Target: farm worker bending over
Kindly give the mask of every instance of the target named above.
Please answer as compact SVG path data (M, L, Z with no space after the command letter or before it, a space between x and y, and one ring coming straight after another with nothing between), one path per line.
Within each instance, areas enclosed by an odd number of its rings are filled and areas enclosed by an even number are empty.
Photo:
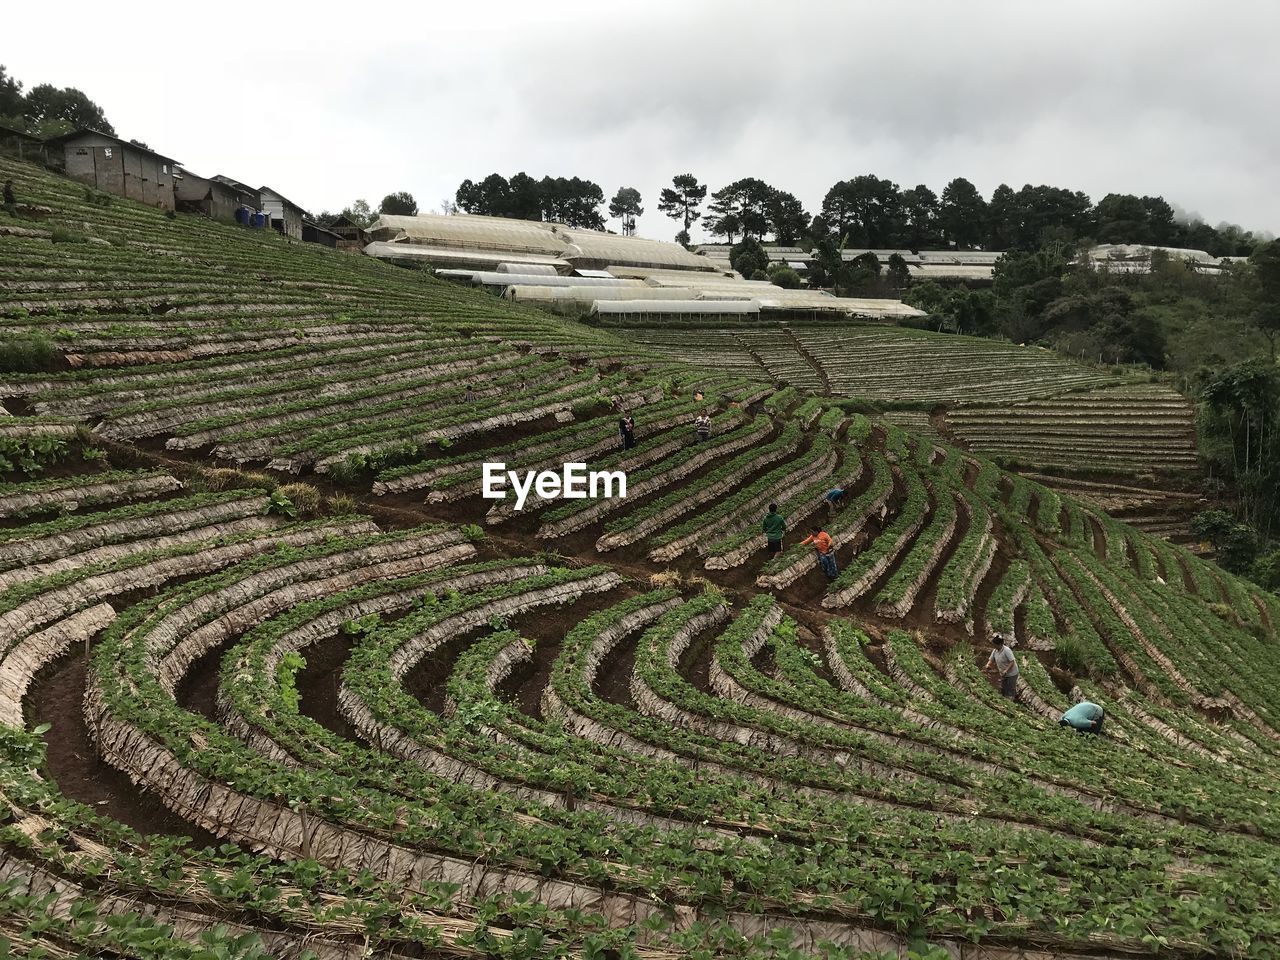
M990 669L993 665L998 669L1001 680L1001 694L1008 699L1016 699L1017 681L1019 670L1014 654L1002 635L997 633L992 635L991 642L993 648L984 669Z
M829 515L834 515L838 505L842 503L845 493L843 488L836 487L828 491L825 495L825 499Z
M1101 732L1105 717L1105 713L1102 707L1089 701L1081 701L1065 712L1059 722L1063 726L1069 726L1078 731L1097 734Z
M763 517L762 526L766 539L766 545L767 553L772 556L778 554L782 548L782 540L787 528L785 517L778 512L777 503L770 503L767 514Z
M834 580L838 572L833 542L831 537L818 526L812 526L810 534L800 545L813 544L822 570L829 580Z

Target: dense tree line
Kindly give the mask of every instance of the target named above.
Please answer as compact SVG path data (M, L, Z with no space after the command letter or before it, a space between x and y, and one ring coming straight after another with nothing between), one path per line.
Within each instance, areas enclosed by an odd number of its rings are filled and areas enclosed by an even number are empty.
M713 192L692 173L682 173L660 192L657 209L680 224L675 240L689 246L691 228L701 220L709 234L731 245L747 239L809 249L968 249L1034 251L1049 243L1128 243L1203 249L1215 257L1248 255L1260 241L1238 226L1179 221L1172 206L1161 197L1110 193L1095 204L1086 193L1058 187L1026 184L1017 190L1003 183L987 198L965 177L954 178L938 193L923 183L904 189L893 181L865 173L836 183L825 193L820 211L812 215L795 195L752 176L738 179ZM465 180L456 191L456 207L469 213L566 223L571 226L604 229L604 190L590 179L554 177L534 178L521 171L508 179L496 172L479 181ZM621 187L609 205L609 216L620 221L623 234L634 233L635 219L643 212L641 195L632 187ZM857 277L841 277L834 258L823 257L831 268L824 273L825 286L856 286Z
M71 87L59 88L47 83L34 86L24 93L23 84L9 74L4 66L0 64L0 125L41 137L58 136L79 127L87 127L114 135L114 129L107 119L103 110L82 91Z
M604 219L598 209L604 202L604 192L598 184L575 176L571 178L545 176L537 180L522 171L508 179L495 172L480 181L465 180L456 191L456 207L467 213L539 221L553 221L580 228L604 229ZM639 197L637 192L635 199L638 209Z
M951 180L939 194L923 183L904 189L892 181L872 175L860 175L834 184L824 197L820 211L812 217L794 195L748 176L710 193L704 223L708 232L732 245L742 238L810 247L893 249L972 249L1034 251L1049 242L1131 243L1203 249L1215 257L1248 255L1260 241L1234 224L1214 227L1199 221L1179 222L1172 206L1161 197L1109 193L1095 204L1085 193L1046 185L998 186L988 200L963 176ZM701 208L709 190L691 174L681 174L663 191L658 209L684 224L676 239L687 242L690 225L704 218Z

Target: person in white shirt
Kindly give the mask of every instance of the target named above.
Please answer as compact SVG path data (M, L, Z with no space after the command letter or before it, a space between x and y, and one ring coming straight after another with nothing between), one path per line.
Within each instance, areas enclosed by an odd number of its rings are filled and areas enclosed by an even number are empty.
M984 669L989 670L994 666L999 672L1001 683L1001 692L1003 696L1011 700L1016 699L1019 668L1014 654L1002 635L997 633L992 635L991 640L993 648Z

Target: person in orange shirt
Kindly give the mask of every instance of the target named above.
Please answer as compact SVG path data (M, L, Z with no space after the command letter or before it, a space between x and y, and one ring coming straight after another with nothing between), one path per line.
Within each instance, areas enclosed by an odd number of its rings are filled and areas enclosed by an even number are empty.
M815 547L821 569L829 580L834 580L838 573L833 541L830 536L817 525L810 527L811 533L807 538L801 541L801 545L812 543Z

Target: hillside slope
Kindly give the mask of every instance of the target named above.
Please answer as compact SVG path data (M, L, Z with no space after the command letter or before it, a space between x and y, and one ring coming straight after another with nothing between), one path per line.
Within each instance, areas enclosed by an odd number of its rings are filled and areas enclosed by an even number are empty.
M277 956L752 955L818 953L831 942L857 958L927 949L966 958L1275 956L1280 902L1280 663L1276 599L1172 546L979 457L731 370L710 370L636 347L626 333L594 331L365 259L117 202L100 208L71 183L1 160L20 193L55 210L44 223L0 221L0 337L52 336L63 370L0 374L0 448L12 457L0 491L0 774L6 799L0 933L23 950L130 957L158 923L187 943L253 933ZM625 499L498 502L481 498L480 461L526 470L577 460L629 473ZM981 667L991 629L1013 636L1022 668L1017 701L1005 701ZM1106 705L1108 737L1085 737L1056 724L1078 695ZM828 585L796 531L818 521L835 537L840 576ZM786 550L770 559L760 550L758 519L771 499L790 519ZM618 451L617 409L635 412L638 444ZM849 493L829 519L820 497L836 482ZM692 418L711 411L711 437L693 443Z
M760 324L688 329L633 327L625 331L638 344L710 369L733 371L808 390L905 409L893 410L894 418L928 434L938 432L950 440L1012 468L1045 472L1044 481L1090 500L1096 506L1131 518L1153 532L1187 541L1199 470L1194 408L1188 400L1169 387L1108 368L1075 362L1044 348L875 324L829 326L816 321L783 325Z

